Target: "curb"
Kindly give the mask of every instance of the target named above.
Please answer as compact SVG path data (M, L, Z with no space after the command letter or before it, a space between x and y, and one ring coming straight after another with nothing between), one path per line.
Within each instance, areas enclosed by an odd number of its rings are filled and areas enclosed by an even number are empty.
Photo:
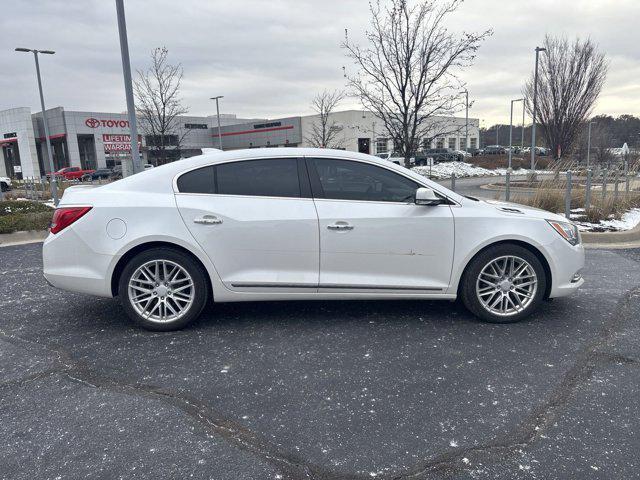
M605 246L615 244L621 245L626 244L635 244L640 243L640 224L630 230L613 232L581 232L583 243L595 245L603 245Z
M33 230L31 231L20 231L7 234L0 234L0 247L33 243L42 242L49 234L48 230Z

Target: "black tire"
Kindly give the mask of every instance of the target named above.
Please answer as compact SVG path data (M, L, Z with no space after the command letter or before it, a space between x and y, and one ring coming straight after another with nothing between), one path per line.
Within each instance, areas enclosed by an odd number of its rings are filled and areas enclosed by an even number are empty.
M199 317L209 298L208 282L206 280L207 273L201 265L189 255L176 249L168 247L159 247L143 251L131 259L125 267L120 277L118 291L122 305L128 316L138 325L148 330L157 331L169 331L181 329L194 321ZM129 282L132 276L140 266L155 260L164 260L175 263L184 269L191 277L193 284L193 299L191 304L179 318L162 322L143 317L132 305L129 294Z
M3 192L5 192L9 190L9 189L8 185L4 182L0 182L0 190Z
M494 323L512 323L520 321L527 317L537 309L544 297L548 280L545 271L538 257L526 248L512 244L500 244L488 248L474 257L468 265L462 277L459 291L463 303L468 310L483 321ZM476 292L476 282L483 268L493 260L505 256L514 256L524 260L532 267L535 272L538 284L532 299L523 310L508 316L497 315L483 306Z

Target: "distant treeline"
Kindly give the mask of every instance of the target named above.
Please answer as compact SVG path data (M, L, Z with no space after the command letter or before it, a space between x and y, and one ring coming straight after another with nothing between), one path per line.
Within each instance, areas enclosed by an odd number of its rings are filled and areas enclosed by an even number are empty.
M640 147L640 118L633 115L624 114L617 117L606 115L599 115L592 117L592 145L607 148L621 147L626 142L630 148ZM509 145L509 125L500 124L480 129L480 136L481 146L498 144L503 145ZM513 145L520 145L522 136L522 126L513 126ZM531 138L531 126L527 125L524 130L524 146L530 146ZM544 140L541 135L537 135L537 146L546 146ZM581 142L586 142L587 125L584 125ZM581 148L577 144L575 148Z

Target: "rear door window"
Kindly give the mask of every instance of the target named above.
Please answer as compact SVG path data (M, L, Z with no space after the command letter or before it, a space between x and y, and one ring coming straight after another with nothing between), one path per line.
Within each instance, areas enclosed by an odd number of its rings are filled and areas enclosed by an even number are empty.
M250 196L297 197L304 196L309 198L308 185L305 190L305 195L301 195L300 173L304 173L307 184L306 173L301 170L301 166L296 158L286 158L284 159L268 159L237 161L204 167L187 172L179 177L177 181L178 191L182 193L219 194Z
M252 196L301 197L301 193L297 159L293 158L268 159L241 161L216 165L216 193L221 194Z

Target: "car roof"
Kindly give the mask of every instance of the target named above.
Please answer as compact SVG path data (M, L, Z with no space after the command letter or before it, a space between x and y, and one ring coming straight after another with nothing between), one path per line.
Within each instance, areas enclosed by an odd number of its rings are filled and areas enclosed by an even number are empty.
M298 158L302 157L329 158L364 161L372 164L376 164L410 177L439 191L457 201L461 201L462 197L421 175L389 161L375 156L351 151L333 149L311 148L287 147L283 148L263 148L222 151L208 151L201 155L175 161L155 168L145 169L137 174L98 188L104 190L133 190L142 192L165 193L173 192L173 181L175 177L185 172L201 167L218 164L230 161L239 161L257 159L284 158L289 157Z

